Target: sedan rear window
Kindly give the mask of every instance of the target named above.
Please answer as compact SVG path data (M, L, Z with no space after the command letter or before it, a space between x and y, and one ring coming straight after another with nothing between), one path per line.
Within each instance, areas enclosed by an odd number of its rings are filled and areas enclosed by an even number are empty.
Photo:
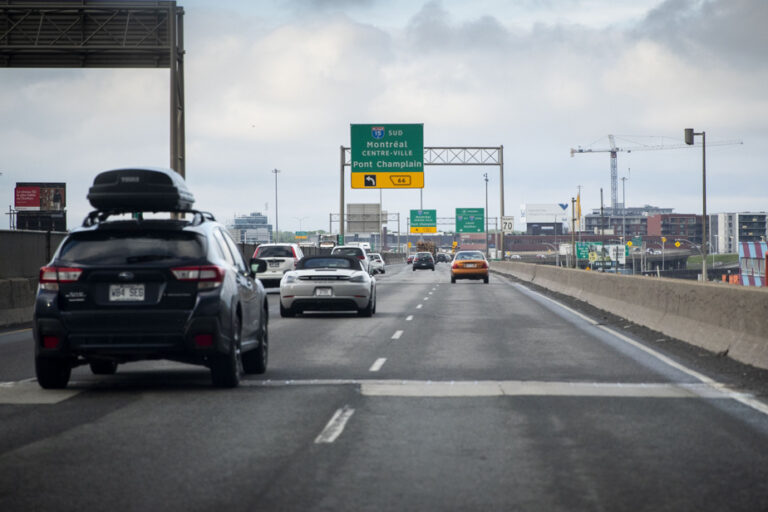
M257 248L256 256L254 257L261 258L270 257L293 258L294 256L291 246L261 246Z
M141 263L156 261L176 261L199 260L205 257L204 245L196 233L188 232L164 232L125 233L105 232L81 234L72 236L64 242L58 257L62 264L78 264L103 265Z
M305 269L332 268L339 269L352 269L352 262L346 258L339 258L328 257L324 258L314 258L303 260L298 268Z
M456 255L455 259L460 260L484 260L484 255L480 252L461 252Z

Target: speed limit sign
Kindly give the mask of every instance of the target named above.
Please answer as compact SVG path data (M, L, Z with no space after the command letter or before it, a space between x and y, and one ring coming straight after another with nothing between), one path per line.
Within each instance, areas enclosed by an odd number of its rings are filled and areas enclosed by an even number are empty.
M513 234L514 230L514 216L502 216L502 230L503 234Z

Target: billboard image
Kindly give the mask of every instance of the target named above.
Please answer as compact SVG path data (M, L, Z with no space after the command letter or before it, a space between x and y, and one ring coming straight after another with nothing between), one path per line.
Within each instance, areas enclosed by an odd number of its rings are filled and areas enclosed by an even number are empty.
M24 230L59 231L66 231L66 183L16 183L14 194L14 205L16 212L15 219L16 229Z
M562 208L559 204L554 203L550 204L525 204L523 211L526 223L552 223L561 222L567 220L566 210Z
M52 212L64 210L66 207L66 183L16 183L14 198L14 205L16 210L21 211L33 211Z

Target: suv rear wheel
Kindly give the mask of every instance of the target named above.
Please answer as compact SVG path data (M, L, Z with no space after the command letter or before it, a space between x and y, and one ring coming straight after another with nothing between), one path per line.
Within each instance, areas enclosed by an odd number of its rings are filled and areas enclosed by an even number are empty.
M240 344L241 327L239 317L236 317L233 326L233 330L232 343L228 354L217 354L213 356L210 366L211 376L213 385L217 387L228 388L233 388L239 385L242 368L242 364Z
M37 379L40 386L45 389L62 389L66 387L70 378L71 372L71 367L70 363L67 359L59 358L55 358L35 357L35 367Z
M261 337L257 348L243 354L242 359L244 372L252 374L262 374L266 372L268 361L268 351L269 347L268 334L268 310L262 311L263 321L263 326L261 332Z

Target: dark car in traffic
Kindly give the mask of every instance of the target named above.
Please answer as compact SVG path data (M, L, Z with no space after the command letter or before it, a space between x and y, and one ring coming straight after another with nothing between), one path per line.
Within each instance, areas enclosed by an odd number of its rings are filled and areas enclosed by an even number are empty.
M213 384L219 387L237 387L242 373L264 373L268 362L268 305L264 288L254 275L267 267L263 260L252 260L248 266L224 226L216 222L212 214L191 209L193 198L179 176L171 170L143 168L108 171L97 175L88 197L96 210L63 240L50 262L40 270L39 286L34 308L35 365L38 382L42 388L65 388L74 367L87 364L94 374L114 374L120 364L142 360L165 359L209 367ZM151 211L156 218L144 218Z
M415 255L413 262L413 271L416 271L418 269L431 269L433 272L435 269L435 261L431 253L427 252L420 252Z

